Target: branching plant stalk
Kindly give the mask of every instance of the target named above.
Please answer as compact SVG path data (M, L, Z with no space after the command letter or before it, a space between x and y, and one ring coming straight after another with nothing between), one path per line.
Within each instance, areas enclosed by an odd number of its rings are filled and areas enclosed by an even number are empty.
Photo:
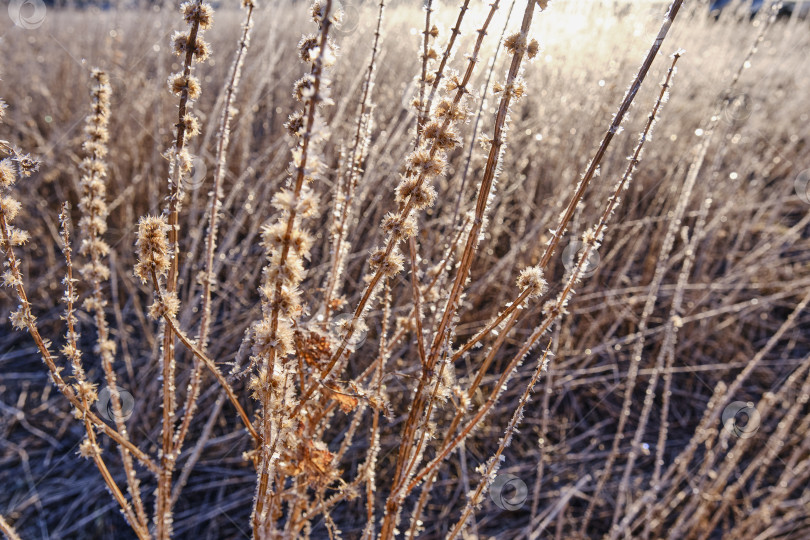
M212 193L209 210L209 217L204 266L202 282L203 286L201 312L202 312L197 345L203 352L207 349L211 317L211 297L214 280L214 258L222 199L224 195L223 184L226 171L227 157L226 153L229 141L231 124L235 111L233 107L237 92L245 57L250 41L250 34L253 26L252 17L255 6L253 2L244 2L246 12L235 58L224 90L225 96L222 113L220 118L216 152L216 157ZM176 458L180 452L194 414L201 387L203 365L199 359L195 359L190 380L181 424L175 435L174 451Z
M463 0L459 8L459 13L438 67L432 75L433 78L430 91L426 100L423 97L424 94L420 88L419 117L417 127L417 132L416 147L420 144L423 131L431 110L432 104L439 86L444 74L444 71L451 55L457 36L461 34L461 25L465 15L469 7L470 0ZM426 73L423 73L423 88L426 81ZM426 59L428 51L426 46L424 53ZM427 65L423 63L423 68Z
M356 308L352 320L346 328L346 334L326 365L321 371L321 379L326 380L331 373L338 361L343 355L356 329L359 320L384 274L382 265L374 271L370 276ZM467 69L463 78L460 82L453 98L452 105L457 107L467 92L466 88L472 76L474 67L478 61L478 56L486 29L497 7L498 0L496 0L491 9L477 39L473 53L469 57ZM302 394L301 400L292 414L297 415L313 393L320 386L320 380L312 383ZM398 213L397 218L402 223L409 218L416 204L414 197L408 197L407 201ZM387 235L383 252L380 257L387 260L398 243L392 233ZM438 144L432 143L429 148L428 159L435 159L440 149ZM416 186L417 190L424 183L427 177L427 173L421 170L416 179ZM447 129L451 122L450 118L444 118L439 131L443 131Z
M360 168L363 156L364 125L371 121L367 118L370 114L371 96L376 68L377 55L379 50L385 0L380 0L379 7L370 60L366 70L366 77L364 81L355 130L349 161L345 192L342 198L341 212L332 248L332 264L324 294L325 320L329 320L332 301L345 259L344 245L347 232L347 225L350 219L352 198L362 173Z
M31 312L31 308L19 269L19 261L11 246L10 233L5 214L0 210L0 232L2 239L0 245L9 263L9 267L17 282L14 288L21 305L23 313L25 325L50 373L56 387L84 417L94 426L117 443L125 448L146 467L152 472L158 474L159 466L147 455L127 439L123 438L121 434L98 418L82 401L61 375L62 368L57 366L53 357L38 329L34 318Z
M66 276L65 280L66 288L64 299L66 307L65 318L67 328L65 354L73 361L77 384L80 389L89 387L80 364L80 352L78 344L78 333L75 327L76 321L74 303L78 298L75 288L76 281L73 276L72 250L70 242L69 231L70 227L69 206L65 202L60 213L62 249L66 264ZM109 490L120 507L127 521L133 530L140 539L149 539L146 517L136 514L120 490L101 456L101 449L98 445L94 427L85 414L83 420L87 438L86 442L79 451L93 460ZM88 396L91 392L79 395L86 411L91 407ZM128 455L122 446L122 456Z
M413 467L414 463L409 464L411 451L418 420L425 410L426 397L424 393L428 380L438 361L440 352L451 320L457 311L462 287L467 278L483 224L490 192L495 178L496 170L504 142L503 133L510 103L513 97L514 85L526 51L528 36L535 8L535 2L529 2L523 16L520 33L523 45L515 48L495 122L494 135L480 189L473 223L467 234L467 241L459 265L458 271L447 301L443 315L435 331L430 351L423 369L423 374L416 391L402 437L402 443L398 457L395 489L392 494L398 490L406 477L402 472ZM490 20L499 1L495 0L487 24ZM389 496L389 507L396 507L397 503ZM439 370L438 380L441 380L445 364ZM479 34L479 41L485 36L483 29ZM414 459L421 453L417 450Z
M175 454L173 446L176 399L175 390L175 343L173 331L168 327L164 327L162 345L162 382L163 398L162 402L161 469L158 480L157 497L155 508L155 535L158 540L167 540L171 535L171 483L175 460ZM191 21L183 64L182 75L185 85L181 90L176 128L176 138L173 146L167 222L169 226L168 237L171 252L170 265L166 279L166 290L169 295L175 294L177 290L180 252L179 241L179 212L182 195L182 180L185 166L181 157L186 141L186 127L185 118L190 96L191 67L196 48L191 45L196 43L200 24L200 20L196 18ZM201 9L203 0L195 0L196 9Z
M327 0L321 7L322 13L320 17L321 29L319 40L320 51L312 67L312 97L308 101L305 129L300 142L300 155L293 188L293 200L299 199L306 174L307 160L317 107L319 103L324 57L328 48L328 34L331 23L330 18L332 0ZM268 520L273 518L267 515L267 506L272 503L270 495L270 467L277 438L270 446L272 428L271 421L270 390L264 389L261 396L262 404L262 415L259 475L253 513L253 529L254 539L259 537ZM284 268L289 254L292 234L298 209L293 205L289 212L282 242L278 266ZM280 306L278 301L282 293L282 280L276 280L270 317L271 321L270 331L272 339L278 340L277 334L279 326ZM272 380L276 357L276 349L272 348L267 363L267 380Z

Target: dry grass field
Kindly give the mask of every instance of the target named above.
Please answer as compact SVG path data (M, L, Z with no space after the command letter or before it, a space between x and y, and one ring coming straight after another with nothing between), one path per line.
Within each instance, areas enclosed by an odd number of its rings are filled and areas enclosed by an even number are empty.
M0 16L0 97L5 103L0 132L0 529L8 538L219 539L245 538L796 539L810 538L810 125L810 22L767 4L754 17L731 6L712 18L706 1L516 0L293 2L289 0L75 7L14 0Z

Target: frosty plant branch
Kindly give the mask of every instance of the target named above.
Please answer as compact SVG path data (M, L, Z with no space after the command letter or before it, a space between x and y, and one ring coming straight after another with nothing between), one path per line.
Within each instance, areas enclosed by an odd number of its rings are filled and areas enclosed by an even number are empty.
M507 40L507 47L513 55L495 122L494 135L481 185L473 223L467 234L467 242L460 260L458 272L447 302L443 316L435 331L431 349L423 366L421 376L414 395L403 431L392 491L386 503L386 513L380 538L390 538L398 520L401 504L405 494L403 490L404 484L421 457L428 430L423 430L420 440L414 448L413 443L420 417L425 413L429 421L434 400L438 391L446 363L442 364L435 379L433 394L426 408L426 389L434 378L434 369L438 361L440 351L449 337L446 333L452 317L458 309L456 305L462 286L466 279L481 229L503 142L501 136L511 100L520 98L525 90L522 81L517 80L524 54L532 58L537 54L539 47L536 41L529 42L528 36L536 4L531 0L526 7L519 32ZM479 47L498 4L496 0L485 24L479 32L476 47ZM541 10L548 8L546 1L537 4ZM429 138L429 125L425 133Z
M64 318L67 328L63 353L72 364L76 381L76 386L85 409L89 409L97 399L94 385L87 381L81 363L81 352L78 346L78 336L74 306L78 298L75 288L76 281L73 276L72 251L69 234L70 226L69 205L65 202L59 215L62 249L66 264L66 276L64 281L66 288L63 300L65 307ZM149 539L147 520L143 512L136 516L109 471L101 455L102 451L96 440L95 429L85 414L82 419L85 427L86 437L79 446L79 455L93 460L109 490L120 507L127 521L140 539ZM126 451L122 449L122 454L126 456Z
M468 500L460 518L447 537L448 540L454 539L461 531L476 507L480 506L483 496L499 469L505 448L510 445L512 437L523 418L523 411L528 402L536 384L542 373L546 371L551 345L551 340L539 360L536 368L519 401L518 405L507 426L504 434L501 438L496 452L480 468L482 477L474 492L468 495Z
M91 294L83 304L93 315L97 333L97 345L108 389L116 428L123 438L129 440L114 368L116 345L111 339L105 311L107 304L101 283L109 280L110 272L105 260L110 250L109 245L102 238L107 229L106 179L107 169L105 160L109 135L107 127L109 121L111 89L108 74L96 68L92 72L93 86L91 93L92 107L85 129L87 139L83 145L87 157L79 164L83 174L79 183L81 197L78 205L81 212L79 227L82 237L79 253L83 256L89 258L89 262L80 268L80 272L93 288ZM131 456L125 448L119 447L128 487L137 518L137 526L144 530L148 530L148 522Z
M371 124L372 108L371 95L374 85L377 56L379 48L385 3L385 0L380 0L376 26L370 59L366 71L352 145L350 152L347 177L345 181L345 193L338 192L336 196L339 215L334 231L332 263L324 293L324 319L329 321L329 315L333 308L333 296L343 269L346 252L350 247L345 240L347 234L347 224L352 213L352 199L359 180L362 175L361 165L368 136L363 132L368 130L363 127Z
M409 419L403 437L403 443L400 455L403 460L408 460L407 454L403 453L408 448L413 436L413 431L407 427L415 424L416 416L422 414L424 403L423 389L428 382L425 375L431 372L438 361L451 320L458 311L458 303L464 283L466 282L485 219L485 214L504 142L503 134L510 105L514 97L515 101L524 95L525 89L522 82L517 78L525 54L533 58L539 50L539 44L534 40L529 41L528 36L535 8L534 2L528 2L519 33L508 38L506 46L512 54L512 59L496 116L493 138L478 195L474 218L470 229L467 233L466 243L458 266L458 270L441 319L435 331L431 348L415 398ZM443 364L438 375L440 380L444 368ZM421 442L414 455L419 456ZM546 8L544 2L539 9Z
M301 220L317 213L317 198L308 184L318 176L324 167L320 146L329 136L328 127L318 111L320 107L331 104L329 81L324 71L334 63L336 46L328 39L331 24L340 22L341 12L332 13L332 0L316 0L311 7L312 18L319 26L319 34L304 37L299 46L300 58L311 67L310 72L296 83L294 95L303 105L303 110L292 113L286 125L295 141L287 186L274 196L274 204L281 212L280 219L263 230L263 245L268 253L268 263L263 272L264 283L261 288L263 318L253 326L253 357L250 365L258 365L258 372L250 382L261 405L261 445L257 455L258 475L252 519L254 538L261 538L269 534L273 524L272 506L277 501L270 482L280 450L293 451L297 445L293 432L297 410L291 411L296 402L293 396L294 360L284 362L293 351L293 327L302 310L299 286L304 276L304 259L308 259L313 240L309 232L300 227Z
M601 142L584 175L575 188L573 196L561 217L557 227L551 231L552 235L537 266L540 270L544 270L548 265L554 252L567 228L570 221L590 182L594 176L615 134L619 133L621 124L645 78L647 73L665 38L682 4L682 0L673 0L668 10L660 30L639 69L629 87L619 108ZM526 296L526 290L522 292L510 303L508 307L461 347L453 356L454 361L459 359L505 320L508 316L517 317L517 309Z
M210 28L213 18L213 9L201 0L193 0L181 5L181 12L189 27L188 32L176 32L172 37L174 51L183 61L181 72L171 75L168 82L171 91L180 98L178 109L178 121L175 126L176 134L174 145L166 154L169 161L169 202L166 211L169 243L168 266L165 278L165 289L175 312L180 305L176 295L180 257L179 236L179 211L183 195L182 181L191 171L191 157L186 148L187 140L199 134L199 120L187 111L200 94L199 80L191 74L193 62L202 62L208 57L209 48L201 36L203 30ZM175 346L174 333L170 327L164 327L162 343L162 378L163 398L162 403L161 464L155 509L155 534L158 540L163 540L171 536L171 485L176 453L173 447L176 399L175 378Z
M381 224L386 236L383 248L376 249L371 256L371 273L367 278L367 284L350 322L345 329L346 334L321 373L321 379L326 380L345 351L382 277L392 277L402 270L403 257L396 251L398 244L416 233L416 223L411 211L424 209L433 204L437 191L425 181L444 174L444 153L456 145L456 133L451 126L466 116L461 101L468 92L467 88L476 64L486 30L498 6L499 0L495 0L482 27L471 55L463 78L450 80L446 86L449 92L455 91L454 99L442 101L436 119L426 128L430 132L421 148L408 157L409 170L397 189L397 199L400 204L399 210L386 216ZM320 381L312 382L303 394L300 403L293 413L297 414L319 385Z
M5 141L0 141L0 151L11 156L0 161L0 248L5 256L4 267L8 269L2 275L3 285L13 288L20 303L18 310L12 313L11 322L15 329L28 331L35 343L57 389L64 395L83 417L88 419L96 428L125 448L151 471L157 473L158 466L143 452L96 416L80 397L77 389L67 383L61 375L63 368L56 365L55 359L49 349L49 343L44 340L38 330L35 317L33 316L20 269L20 262L12 247L22 245L28 238L28 233L10 225L21 205L8 193L16 182L17 170L22 177L27 177L37 169L38 163L29 156L11 148Z
M451 31L450 37L446 46L438 67L434 72L429 74L423 73L421 84L419 106L419 115L417 127L417 134L416 145L419 145L426 124L429 119L429 114L437 91L444 74L445 69L452 52L457 36L461 34L461 25L464 17L468 9L470 0L462 0L456 22ZM427 34L426 36L423 63L423 70L426 66L426 62L430 60L431 56L435 57L435 51L427 48ZM431 84L430 92L425 99L423 89L426 82ZM426 17L426 30L429 17L430 10L428 7L428 17ZM434 38L439 34L434 32ZM481 32L486 33L485 30L478 30Z
M251 0L243 0L243 6L246 10L245 18L236 54L225 88L225 98L220 119L216 150L216 158L212 193L209 210L208 231L206 237L204 271L202 281L203 288L201 309L202 313L197 344L201 350L206 351L211 319L211 294L214 283L213 268L219 221L219 216L224 194L222 185L226 171L227 157L226 151L229 143L231 121L236 111L233 105L237 92L245 56L250 40L250 34L253 24L252 19L255 3ZM182 420L175 436L175 454L179 453L189 428L195 409L200 390L202 373L202 365L197 357L194 364Z
M657 115L668 89L669 83L675 64L682 54L680 51L675 53L672 65L633 154L629 159L628 167L620 180L616 185L598 223L584 236L584 244L576 264L568 278L566 285L556 300L548 303L544 310L549 315L540 327L535 330L505 371L493 389L490 400L494 400L505 382L505 378L532 347L535 342L550 326L553 321L563 312L569 296L573 293L573 287L581 278L581 274L592 250L597 248L609 220L620 201L620 193L626 189L634 171L640 161L643 145L647 140ZM446 457L472 430L479 421L483 419L489 409L489 400L487 406L481 408L473 419L462 429L460 435L449 441L461 419L462 411L457 414L448 430L440 451L434 459L413 478L408 487L406 493L415 488L422 479L440 464ZM478 376L468 390L468 395L471 396L477 387L486 368L482 367ZM502 332L499 338L500 340L506 333ZM492 354L493 348L488 355L487 361ZM515 312L514 318L520 312Z

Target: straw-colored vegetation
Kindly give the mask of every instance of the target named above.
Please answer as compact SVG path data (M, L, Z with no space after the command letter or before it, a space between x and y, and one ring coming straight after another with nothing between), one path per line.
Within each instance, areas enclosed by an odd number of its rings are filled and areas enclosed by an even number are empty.
M810 531L810 339L810 255L808 22L764 9L753 19L729 9L714 21L703 2L511 1L409 4L275 1L214 9L200 0L179 7L26 13L3 25L0 95L5 99L0 135L0 246L3 260L0 328L0 530L10 538L623 538L806 538Z

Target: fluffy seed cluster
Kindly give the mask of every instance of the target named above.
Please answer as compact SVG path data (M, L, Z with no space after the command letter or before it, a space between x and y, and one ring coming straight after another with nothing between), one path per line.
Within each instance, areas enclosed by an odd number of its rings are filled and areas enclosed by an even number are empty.
M22 245L28 241L29 237L28 233L11 225L21 209L21 204L11 194L11 190L14 186L18 178L30 177L39 167L39 161L13 147L4 141L0 140L0 153L5 154L5 158L0 161L0 210L5 222L5 234L0 235L0 249ZM6 271L3 275L3 283L9 286L15 284L16 280L11 278ZM0 102L0 114L5 110L5 103Z
M92 75L94 84L91 91L92 101L92 111L86 122L85 131L88 137L83 146L87 155L80 165L83 174L79 182L80 195L79 208L81 215L78 225L82 235L79 253L91 260L80 268L82 276L91 281L106 281L109 277L109 269L101 260L109 254L110 247L102 238L107 229L106 219L108 212L106 201L106 181L107 169L104 161L107 151L106 144L109 136L107 127L110 113L110 100L111 90L107 73L94 68Z
M526 54L531 59L535 58L540 50L540 44L534 39L529 41L525 35L519 32L506 38L504 45L511 54Z
M191 72L191 64L202 62L207 59L210 53L210 47L204 40L202 36L203 32L211 27L213 20L213 8L200 0L183 3L181 7L181 12L189 26L188 30L175 32L171 37L172 47L175 54L184 60L184 69L169 76L168 83L171 90L175 95L193 102L199 98L201 90L199 81ZM176 127L183 130L186 137L192 137L199 132L197 119L188 113Z
M538 266L523 268L517 280L517 286L522 290L529 290L529 297L538 297L543 295L547 290L547 283L544 277L543 270Z
M369 263L372 269L381 272L384 277L393 277L404 269L404 257L394 248L387 254L385 248L379 248L372 252Z
M272 203L280 212L277 220L263 228L261 244L267 254L268 263L264 269L261 288L263 318L253 325L253 363L267 369L271 360L276 364L294 351L294 323L303 313L299 286L306 274L305 261L309 259L313 238L309 231L302 226L304 220L318 213L318 199L310 185L326 168L323 158L323 142L329 137L329 131L320 111L323 106L331 104L329 93L330 81L325 72L334 62L337 46L328 39L328 26L339 22L341 15L327 10L327 5L316 1L311 8L311 16L321 29L318 33L304 36L299 43L299 57L311 70L294 84L293 96L301 103L301 109L290 115L286 127L293 140L292 159L288 168L290 175L286 186L274 195ZM278 364L273 369L273 373L285 366Z
M138 261L135 267L135 275L141 279L144 284L151 280L151 273L153 268L159 278L168 272L170 264L168 253L168 246L167 233L168 227L165 218L156 216L148 216L140 218L137 242L138 251Z
M173 319L179 310L180 304L179 298L177 297L176 293L166 293L149 307L149 317L155 320L160 320L166 315Z

